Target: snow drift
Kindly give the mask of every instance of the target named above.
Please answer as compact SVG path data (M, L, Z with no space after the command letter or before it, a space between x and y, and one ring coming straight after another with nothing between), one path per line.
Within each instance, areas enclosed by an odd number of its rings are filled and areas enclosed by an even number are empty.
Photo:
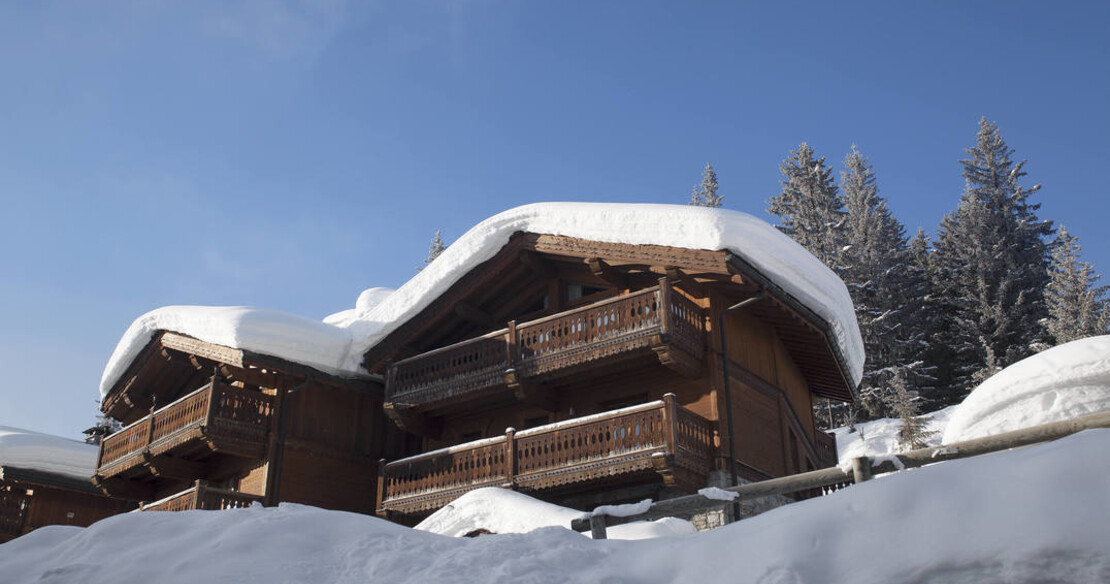
M1110 409L1110 336L1099 336L1074 341L1051 348L1007 367L978 386L955 410L944 432L943 443L962 441L1076 417Z
M525 534L456 539L405 528L371 517L293 505L218 512L143 513L114 516L87 528L47 527L0 546L0 572L6 581L83 584L232 582L284 583L443 582L631 582L658 584L675 582L832 583L1098 583L1110 581L1110 498L1109 430L1092 430L1051 443L908 471L775 510L711 532L642 541L593 541L561 527L546 527Z
M521 493L500 488L490 487L470 491L434 513L417 525L415 529L449 536L460 537L480 529L484 529L497 534L525 533L552 526L568 527L573 519L583 516L583 512L542 501ZM613 527L608 530L609 539L632 540L697 533L695 527L689 522L674 517L654 522L637 522Z
M0 466L18 467L59 474L78 479L87 480L93 475L97 460L98 448L80 441L60 437L6 426L0 426Z

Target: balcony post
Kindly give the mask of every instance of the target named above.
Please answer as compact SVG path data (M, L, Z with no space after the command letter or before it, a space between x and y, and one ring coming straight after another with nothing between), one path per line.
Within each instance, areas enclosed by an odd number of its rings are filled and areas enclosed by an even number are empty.
M517 445L515 439L515 428L510 427L505 430L506 439L505 448L505 453L506 459L504 465L506 480L510 489L516 490L515 478L517 469L516 466L516 458Z
M214 421L219 397L217 390L217 373L215 368L213 368L213 374L211 378L210 385L207 408L204 425L207 427L212 425Z
M194 483L194 509L205 509L205 498L207 487L206 482L198 478Z
M508 368L515 369L516 365L518 352L517 347L518 343L517 332L517 324L515 320L511 320L507 323L506 344L506 361Z
M145 447L149 447L153 440L155 414L157 405L156 404L157 400L155 397L152 401L151 410L147 417L148 424Z
M662 276L659 280L659 304L658 309L660 312L660 333L665 338L670 334L672 327L670 309L672 291L668 279Z
M676 439L678 435L677 412L676 394L669 392L663 395L664 407L664 417L666 445L667 452L670 454L676 454L677 450L676 445Z
M388 485L387 483L386 470L387 460L384 458L380 458L378 466L378 479L376 503L374 510L375 513L384 513L383 505L386 498Z

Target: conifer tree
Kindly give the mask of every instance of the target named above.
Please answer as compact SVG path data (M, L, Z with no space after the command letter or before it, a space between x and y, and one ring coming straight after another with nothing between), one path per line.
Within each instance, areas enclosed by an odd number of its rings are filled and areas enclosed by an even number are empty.
M700 184L694 187L691 194L691 199L689 204L695 206L701 206L717 208L721 207L723 200L723 195L717 195L718 185L717 176L711 164L707 163L702 175L702 180Z
M1049 333L1057 345L1085 337L1106 334L1110 312L1110 307L1104 296L1109 287L1095 285L1100 278L1090 264L1079 260L1081 248L1076 237L1071 235L1064 227L1060 226L1051 253L1052 258L1049 283L1046 292L1046 300L1049 315L1046 324Z
M845 204L846 217L839 274L847 286L852 298L864 343L867 359L859 391L861 405L871 417L886 417L891 414L885 395L891 378L896 374L906 378L919 363L911 359L913 350L922 337L911 327L921 302L922 282L914 271L903 225L890 213L885 199L879 196L875 175L869 162L854 145L844 162L846 170L841 175L841 190Z
M1043 348L1047 336L1042 323L1047 314L1043 295L1048 278L1046 237L1052 230L1051 222L1038 219L1035 213L1040 206L1029 202L1029 196L1039 189L1039 185L1026 189L1018 184L1024 175L1023 164L1012 161L1013 149L1007 146L996 125L982 118L975 147L967 149L969 157L961 161L967 185L957 209L942 219L933 259L934 293L942 299L943 321L935 338L950 353L938 366L938 392L946 403L954 403L962 398L971 387L1002 368Z
M424 266L426 266L431 263L444 251L446 247L441 237L441 230L437 230L430 244L428 255L423 264L418 270L422 270Z
M937 337L941 326L941 305L938 297L932 294L933 263L930 248L930 241L923 228L919 227L917 233L908 242L909 257L907 278L904 290L908 298L914 303L913 316L907 320L905 337L908 341L907 353L904 360L911 365L905 369L907 385L917 392L922 399L924 407L931 411L943 407L943 399L936 399L937 375L937 364L941 360L935 356L939 347L930 341Z
M783 188L780 194L769 199L767 211L780 218L779 229L799 243L824 263L835 270L839 269L839 254L842 247L845 216L844 205L833 179L831 168L827 167L824 158L815 158L815 153L806 143L802 143L780 166Z
M918 398L915 392L907 389L901 374L896 374L890 380L890 395L891 409L902 421L902 425L899 431L899 446L903 451L923 448L928 445L929 439L933 437L934 432L927 430L927 421L920 415L917 402Z

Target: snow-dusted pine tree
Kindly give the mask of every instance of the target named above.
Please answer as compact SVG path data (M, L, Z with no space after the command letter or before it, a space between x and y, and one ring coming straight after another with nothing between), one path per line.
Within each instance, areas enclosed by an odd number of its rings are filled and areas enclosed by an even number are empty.
M905 382L899 372L890 379L890 392L889 396L890 408L896 416L902 420L902 425L899 431L899 446L903 451L924 448L934 433L927 429L927 423L919 413L917 394L906 388Z
M874 173L868 160L854 145L844 162L846 170L841 175L841 192L845 203L846 219L838 272L848 288L854 304L867 357L863 378L859 387L860 405L870 417L887 417L891 415L885 393L889 392L889 381L897 374L906 379L920 363L912 358L922 335L914 327L924 296L923 280L914 268L903 225L890 213L885 199L879 196Z
M431 263L444 251L446 247L441 237L441 230L437 230L430 244L428 255L423 264L425 266ZM422 267L417 270L423 269L423 265Z
M1110 303L1103 297L1110 287L1095 285L1100 278L1089 263L1079 261L1081 249L1077 238L1073 236L1061 225L1058 230L1056 240L1052 245L1050 279L1046 292L1048 315L1046 326L1050 335L1057 344L1091 336L1106 334L1110 315Z
M842 247L845 216L844 205L834 181L831 168L827 167L824 158L816 158L813 149L803 142L780 166L783 189L780 194L769 199L767 211L781 219L778 228L803 246L835 271L839 268L839 255Z
M717 176L711 164L707 163L702 175L702 182L693 188L689 205L698 206L712 207L716 208L721 207L723 200L723 195L717 195L718 185Z
M905 337L909 343L905 360L913 365L905 369L907 385L917 391L924 402L924 406L931 411L943 407L943 400L937 400L933 408L937 384L937 359L933 358L936 349L930 341L936 337L941 325L941 304L938 297L932 294L932 283L933 265L930 247L930 241L923 228L919 227L917 233L908 241L909 259L905 289L909 298L915 302L913 317L906 321L907 330Z
M1014 164L1011 157L1014 151L1006 145L996 125L982 118L976 144L968 150L969 158L961 161L966 188L957 209L942 220L932 261L934 292L942 301L943 321L935 339L947 352L938 363L938 391L949 404L960 400L976 384L1006 366L1046 346L1047 334L1042 323L1047 315L1043 293L1048 281L1048 252L1045 239L1052 231L1051 222L1038 219L1035 213L1040 206L1029 202L1029 196L1039 189L1039 184L1027 190L1020 186L1024 162Z

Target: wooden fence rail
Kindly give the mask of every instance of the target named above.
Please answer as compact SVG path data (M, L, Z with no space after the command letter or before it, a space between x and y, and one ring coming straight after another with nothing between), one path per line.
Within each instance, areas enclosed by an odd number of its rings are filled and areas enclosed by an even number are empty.
M851 471L835 467L722 489L737 494L732 501L711 499L698 494L655 502L646 513L628 516L610 516L589 513L572 521L571 528L580 532L591 531L596 539L606 538L606 527L637 521L654 520L666 517L687 516L716 509L740 501L787 494L839 485L849 481L855 483L869 480L872 476L914 468L942 461L965 458L1058 439L1086 429L1110 428L1110 410L1069 420L1041 425L982 438L873 458L863 457L853 459Z

